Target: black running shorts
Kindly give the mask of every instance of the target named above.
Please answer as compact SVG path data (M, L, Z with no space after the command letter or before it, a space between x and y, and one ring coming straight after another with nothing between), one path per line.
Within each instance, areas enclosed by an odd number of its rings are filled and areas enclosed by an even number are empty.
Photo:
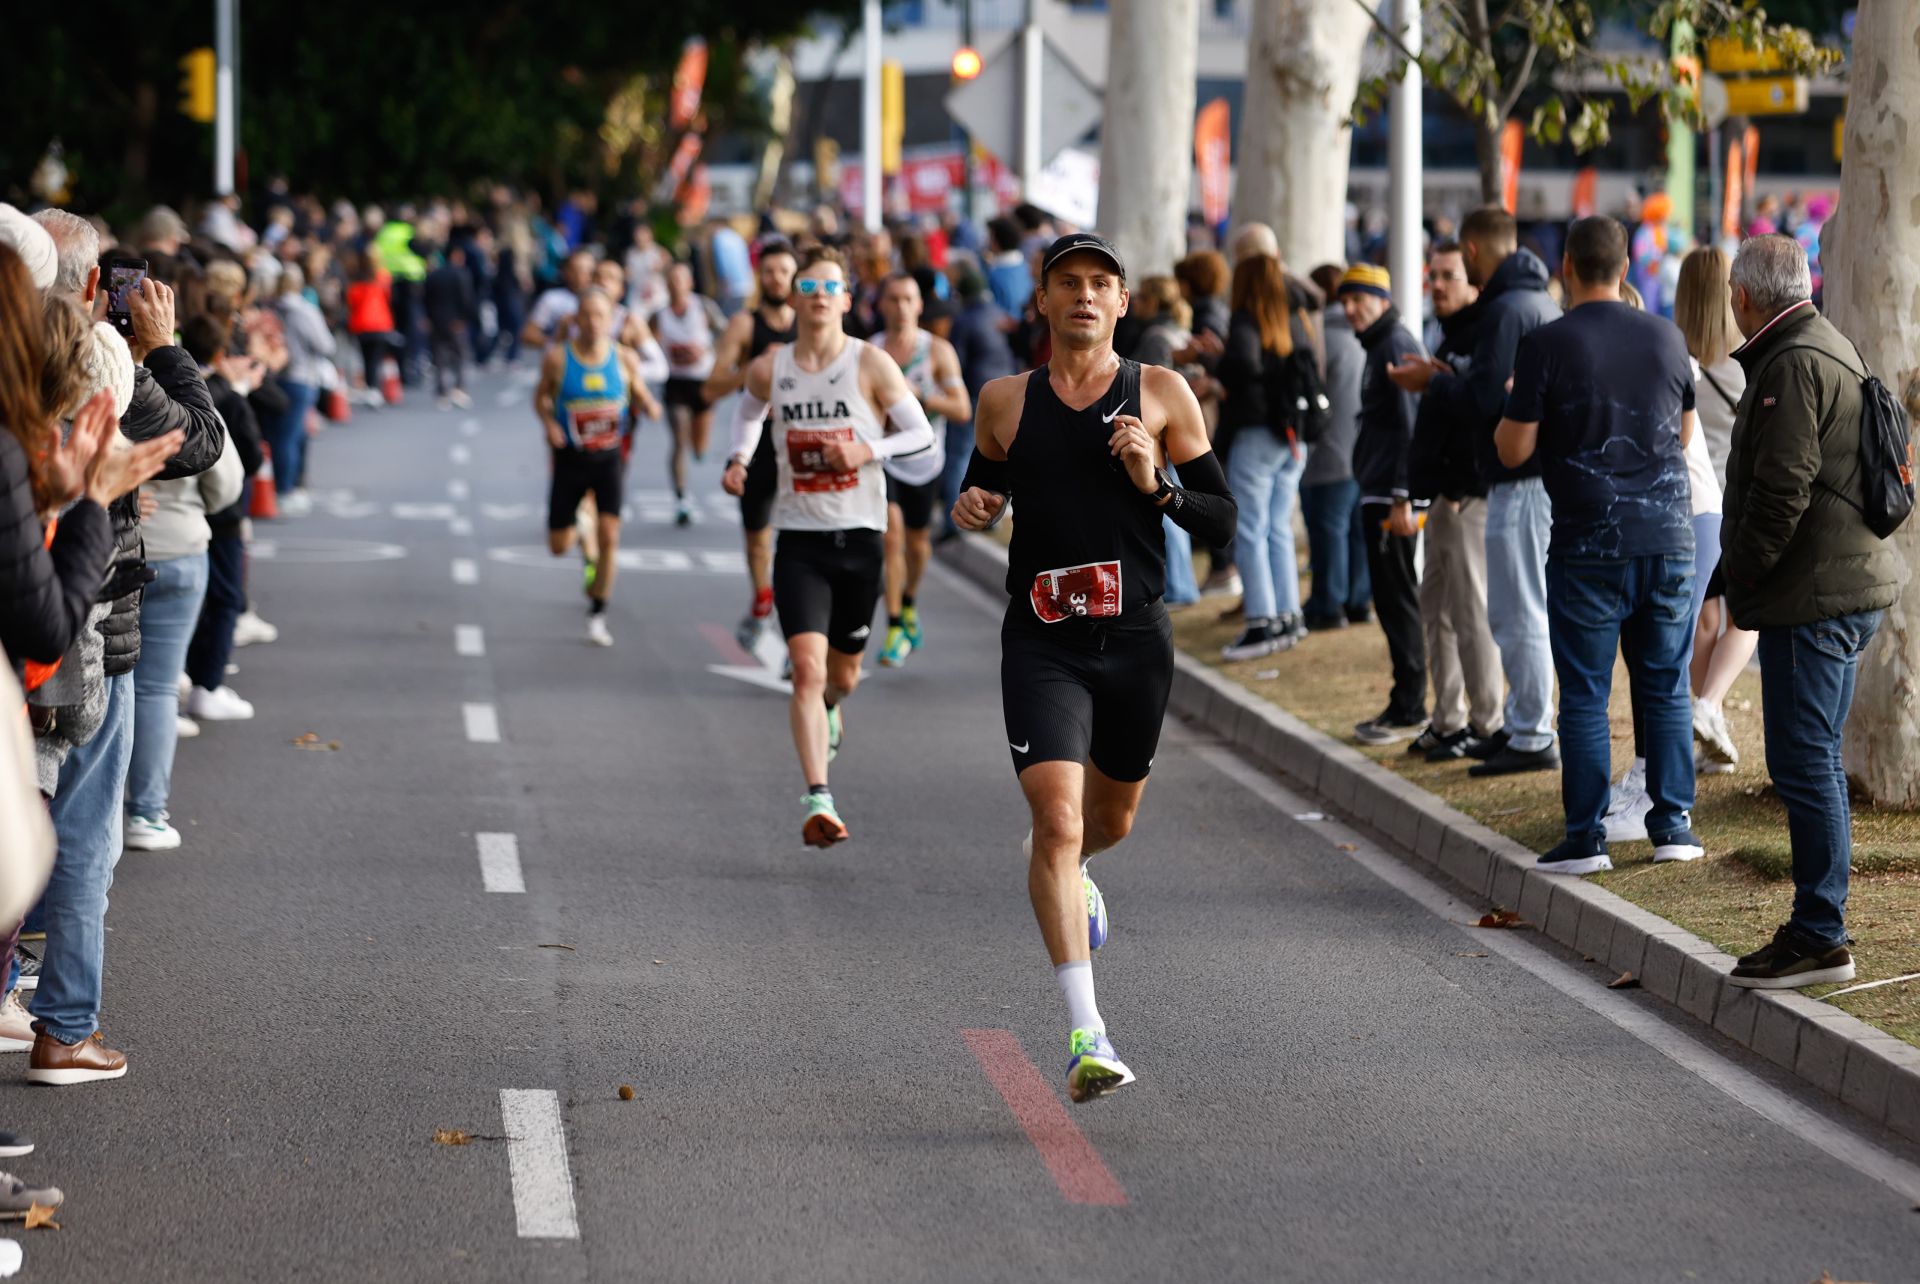
M831 532L783 531L778 536L772 572L774 600L784 638L806 633L824 633L832 650L847 654L861 654L868 640L884 577L884 554L881 532L858 529Z
M665 381L662 398L666 407L686 407L696 414L708 410L708 403L702 393L703 381L698 379L671 377Z
M772 441L771 427L764 429L760 441L746 471L745 487L741 499L742 523L747 532L756 532L769 528L779 480L777 462Z
M1087 762L1115 781L1132 782L1146 778L1154 760L1170 693L1174 665L1171 621L1158 600L1122 618L1104 621L1072 619L1049 625L1034 619L1028 602L1012 602L1002 633L1003 654L1001 676L1005 725L1016 774L1041 761Z
M902 482L888 474L886 484L888 502L901 508L905 528L912 531L922 531L930 528L939 490L939 479L920 485Z
M601 515L618 518L622 510L624 489L624 462L620 450L586 451L570 448L554 449L548 520L549 531L564 530L575 526L577 510L585 494L593 493Z

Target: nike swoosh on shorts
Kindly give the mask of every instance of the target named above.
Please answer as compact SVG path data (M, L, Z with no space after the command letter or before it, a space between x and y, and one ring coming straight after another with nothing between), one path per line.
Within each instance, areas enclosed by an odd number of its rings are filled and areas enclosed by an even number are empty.
M1102 416L1103 422L1110 424L1122 411L1127 403L1125 398L1111 413Z
M1014 752L1023 754L1028 752L1030 748L1030 741L1022 744L1016 745L1009 741L1009 746Z

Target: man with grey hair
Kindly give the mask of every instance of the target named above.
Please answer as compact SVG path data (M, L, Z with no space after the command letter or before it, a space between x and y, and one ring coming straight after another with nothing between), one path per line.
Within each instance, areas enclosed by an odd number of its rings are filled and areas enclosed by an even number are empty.
M1787 812L1795 893L1791 916L1768 944L1738 960L1730 979L1737 986L1778 989L1849 980L1855 975L1844 919L1851 851L1849 794L1840 751L1859 659L1906 577L1900 557L1866 524L1860 451L1865 365L1856 348L1814 308L1806 253L1793 237L1763 234L1743 242L1731 270L1732 311L1746 342L1732 354L1746 371L1747 385L1736 410L1725 490L1721 561L1734 624L1758 632L1767 766Z
M139 617L143 586L154 577L143 558L136 490L109 506L116 549L94 608L100 640L86 651L96 674L104 672L105 714L97 730L83 743L53 746L44 735L38 745L56 779L50 806L59 846L52 876L26 926L47 935L32 1007L28 1082L65 1086L125 1075L127 1059L97 1037L103 981L107 890L122 849L124 796L130 765L134 700L132 671L140 655ZM195 361L174 343L173 291L149 277L129 299L133 335L129 344L102 335L102 342L119 345L119 359L135 362L132 398L120 419L120 433L135 442L182 431L182 443L158 477L192 477L215 465L226 434ZM99 234L90 224L60 210L37 214L37 225L51 237L59 255L52 288L90 307L98 288ZM61 667L82 671L78 642ZM5 1024L14 1014L0 1013L0 1035L22 1037Z

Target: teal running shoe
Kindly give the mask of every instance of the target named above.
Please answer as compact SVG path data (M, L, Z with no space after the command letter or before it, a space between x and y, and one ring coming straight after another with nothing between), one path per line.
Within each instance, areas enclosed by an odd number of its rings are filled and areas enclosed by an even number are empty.
M826 848L846 839L850 832L837 814L831 794L809 792L803 800L807 810L803 823L803 842L809 847Z
M842 715L839 706L827 706L827 715L829 735L828 754L829 763L836 758L842 744L844 732Z
M880 655L880 664L884 667L900 667L914 648L905 627L901 626L890 626L887 632L885 644Z
M917 605L903 605L902 618L902 627L905 632L909 646L913 649L920 649L923 644Z
M1069 1098L1076 1104L1092 1102L1136 1081L1136 1076L1118 1057L1111 1042L1102 1030L1074 1029L1069 1038L1071 1058L1067 1071L1067 1085Z

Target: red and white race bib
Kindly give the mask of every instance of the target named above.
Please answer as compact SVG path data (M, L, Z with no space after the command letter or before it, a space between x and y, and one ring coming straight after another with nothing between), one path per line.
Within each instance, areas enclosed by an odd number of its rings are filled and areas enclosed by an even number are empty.
M579 449L591 451L611 449L619 445L622 407L617 403L577 404L570 409L569 414L573 439Z
M668 346L668 356L670 364L682 367L697 366L707 354L707 349L702 345L687 343L676 343Z
M1036 615L1042 622L1055 623L1077 617L1106 618L1120 616L1123 595L1121 564L1116 560L1045 571L1036 576L1030 592L1030 600Z
M842 472L831 469L825 460L824 449L829 443L851 443L857 438L853 426L830 428L786 428L785 440L793 481L793 488L796 493L830 493L855 489L859 484L859 470Z

